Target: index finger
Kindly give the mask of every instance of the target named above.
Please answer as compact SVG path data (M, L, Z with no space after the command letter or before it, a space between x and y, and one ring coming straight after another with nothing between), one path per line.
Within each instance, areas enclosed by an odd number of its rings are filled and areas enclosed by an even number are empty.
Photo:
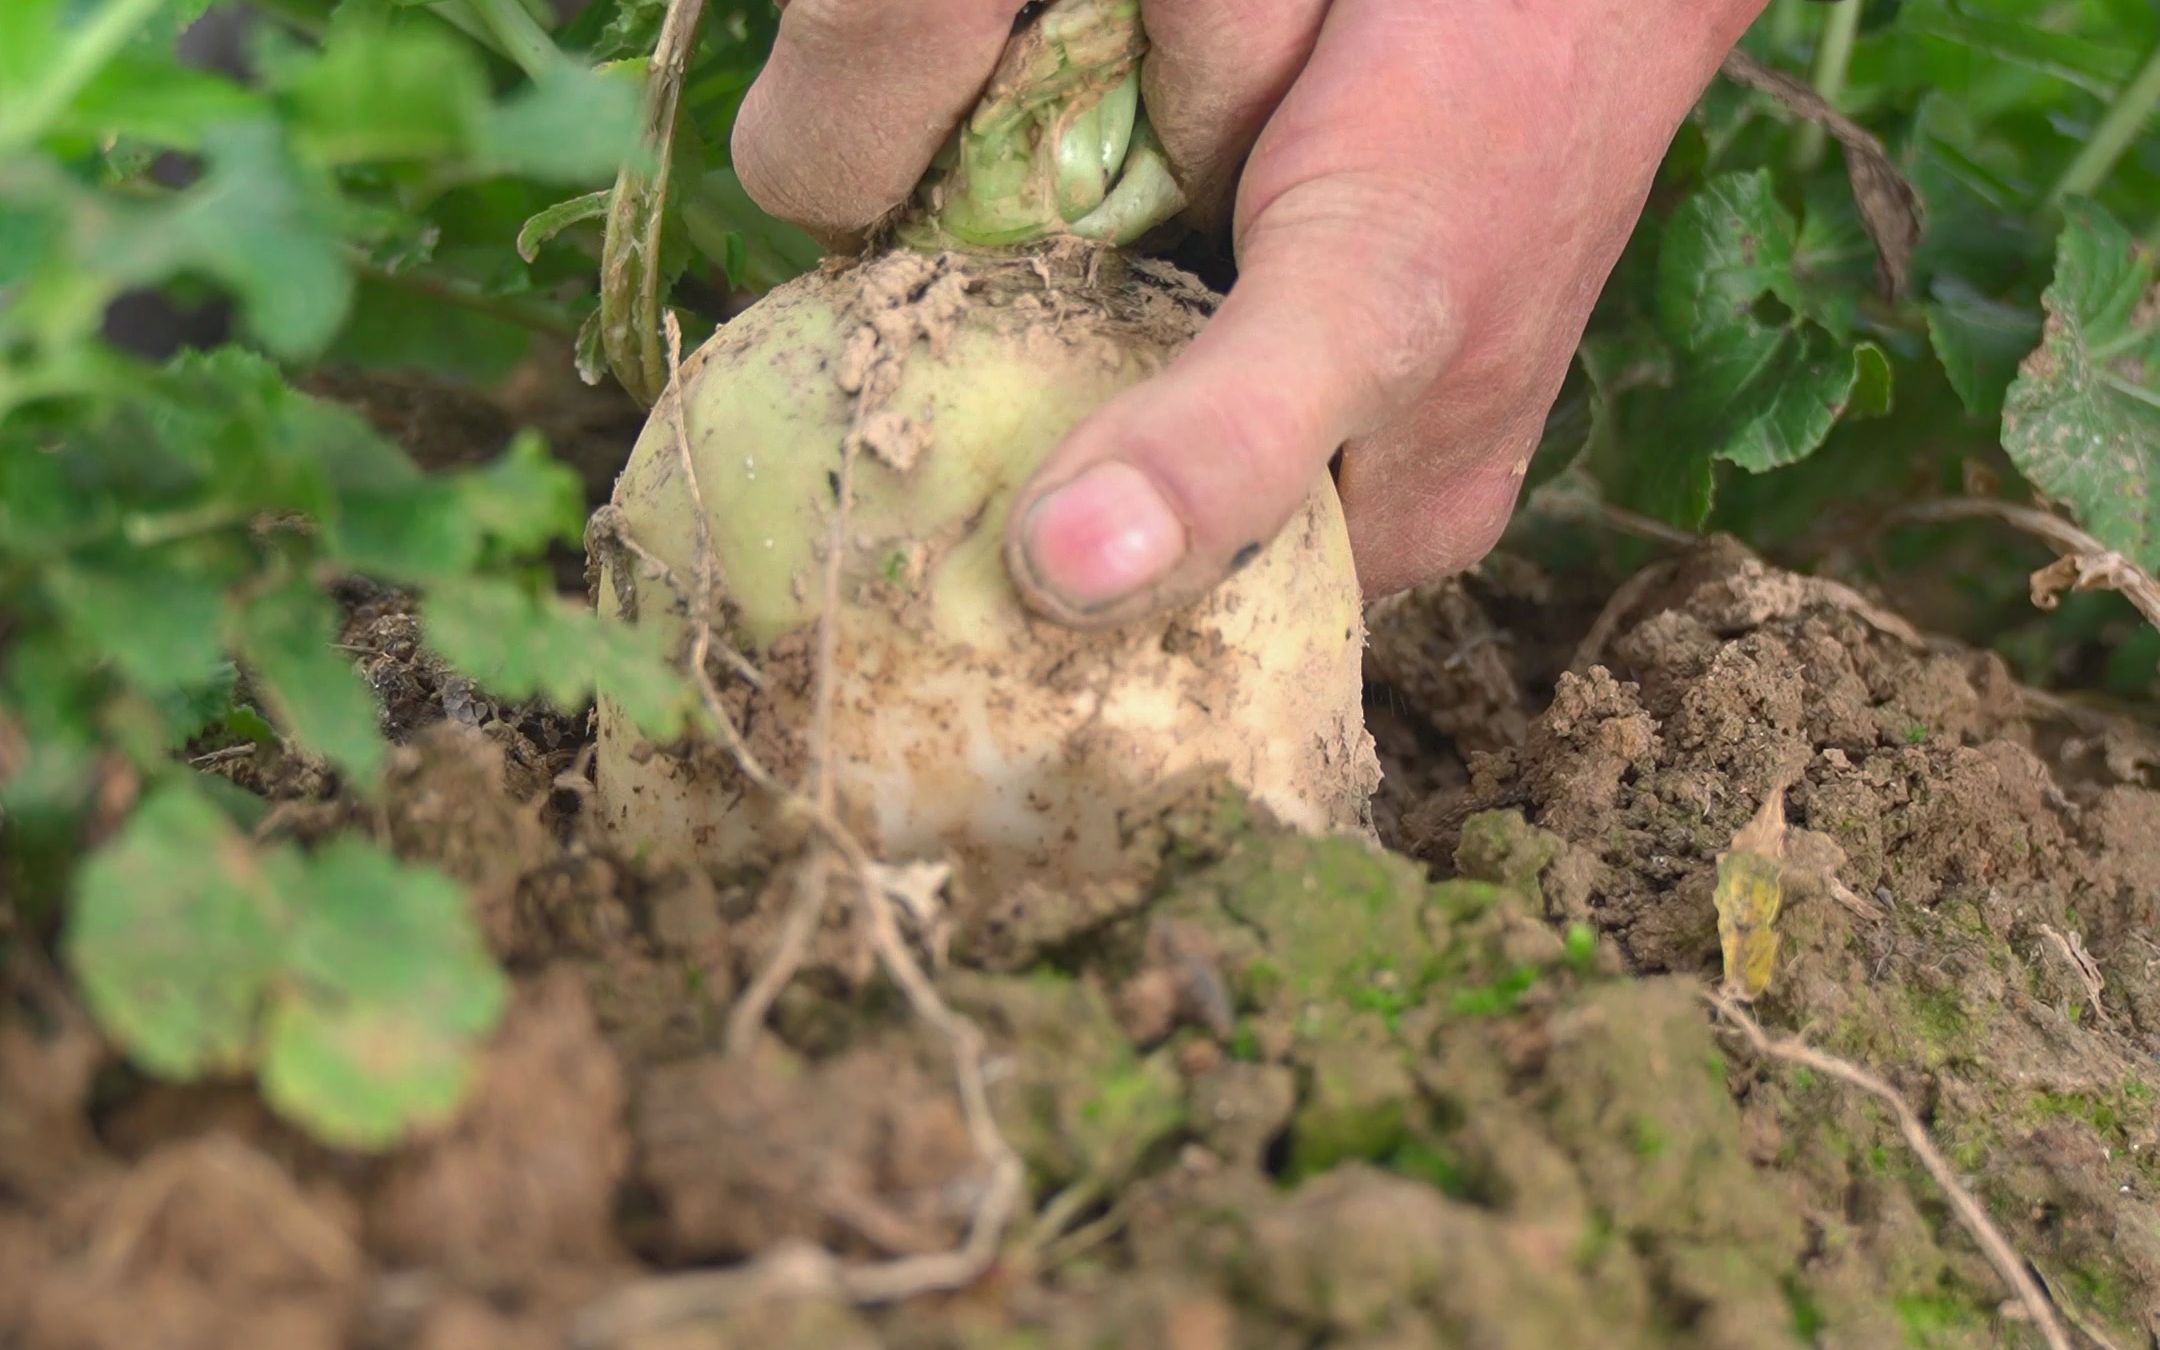
M854 239L907 199L943 143L982 93L1022 7L1021 0L793 0L785 5L769 61L745 97L732 137L733 162L744 187L761 207L835 244Z
M1149 116L1191 205L1187 217L1204 230L1225 224L1239 171L1268 119L1312 54L1330 0L1144 0L1142 12L1150 44L1142 81Z

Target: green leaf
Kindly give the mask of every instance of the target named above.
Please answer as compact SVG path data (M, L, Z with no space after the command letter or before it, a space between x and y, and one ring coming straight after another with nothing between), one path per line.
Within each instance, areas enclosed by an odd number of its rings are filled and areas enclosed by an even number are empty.
M416 477L412 482L380 490L348 493L341 498L332 543L333 556L352 570L387 582L415 582L438 576L455 576L471 568L479 558L479 540L471 522L461 517L462 501L452 481L437 477Z
M274 727L252 708L236 707L229 710L224 721L224 729L233 736L260 746L276 746L279 739Z
M284 150L275 131L262 124L239 124L213 130L203 138L209 173L163 224L187 248L185 264L199 268L233 289L252 332L277 355L308 356L326 344L345 315L352 283L339 249L327 184L312 179Z
M0 286L15 286L30 278L53 249L64 228L63 218L59 212L0 199Z
M357 283L349 317L325 355L327 362L378 371L412 371L482 386L495 385L506 379L533 350L532 330L468 308L431 302L396 284L364 278Z
M485 949L462 889L433 869L404 866L370 842L340 838L313 855L251 848L209 796L185 780L158 790L80 874L65 936L66 953L99 1022L134 1060L153 1073L184 1079L258 1068L270 1104L332 1145L359 1148L387 1147L415 1124L443 1118L461 1098L479 1040L496 1025L508 988Z
M1800 234L1794 218L1777 201L1768 171L1714 177L1664 225L1655 288L1657 334L1670 352L1664 380L1636 390L1600 416L1620 449L1602 458L1613 467L1607 476L1622 504L1694 529L1705 521L1714 498L1714 462L1722 460L1755 474L1798 462L1814 452L1837 421L1850 412L1879 412L1889 405L1890 367L1884 352L1867 344L1848 348L1806 315L1821 306L1810 301L1796 267ZM1600 357L1610 369L1629 361L1626 347Z
M1666 226L1658 262L1656 305L1657 322L1668 338L1684 348L1703 348L1728 335L1752 336L1763 330L1754 308L1763 297L1773 297L1789 312L1800 307L1799 284L1793 269L1799 233L1792 217L1777 201L1769 172L1726 174L1713 179L1683 205Z
M1880 346L1871 342L1862 342L1852 348L1855 373L1854 384L1846 402L1843 415L1849 419L1876 418L1888 415L1893 409L1893 365L1889 354Z
M116 516L111 502L93 503L70 480L70 465L63 457L44 452L30 434L15 434L19 428L0 418L0 555L14 553L25 559L40 559L67 549L76 533L96 533L98 516Z
M58 23L59 7L57 0L12 0L0 5L0 107L24 95L38 76L56 60L62 37Z
M519 91L489 111L477 132L478 160L498 171L553 183L589 185L612 177L624 159L637 152L640 94L638 83L617 74L567 67Z
M529 431L520 433L502 456L485 466L459 476L455 483L459 517L478 533L488 550L514 557L531 557L553 543L577 543L582 535L585 516L582 480L574 470L551 459L539 435Z
M604 346L604 334L599 307L594 306L580 323L573 346L575 368L581 380L588 385L597 385L609 375L609 365Z
M87 83L128 48L157 50L177 38L172 0L101 0L97 3L55 3L51 0L11 0L0 8L0 157L11 157L47 138Z
M1791 265L1796 284L1794 308L1842 342L1852 340L1864 301L1874 290L1877 253L1858 212L1848 180L1824 176L1809 181Z
M1594 387L1580 357L1570 365L1561 390L1542 427L1540 439L1527 468L1521 494L1526 498L1543 484L1561 476L1580 459L1591 442L1595 423L1596 396Z
M605 26L591 42L591 55L597 60L612 60L624 57L645 57L653 51L667 10L666 0L618 0L612 5L593 5L588 7L588 15L596 15L612 11Z
M218 0L164 0L154 17L138 31L133 46L136 51L168 52L172 49L180 35L213 7ZM91 8L89 0L67 0L69 8L79 13Z
M264 1031L262 1083L268 1101L326 1142L371 1150L393 1144L408 1128L447 1117L465 1093L477 1041L494 1026L506 1002L507 984L484 948L464 893L452 880L429 868L404 866L370 843L341 838L309 859L291 902L292 926L281 982Z
M205 773L196 776L192 784L224 817L235 828L245 832L254 830L269 814L271 807L266 799L223 777Z
M98 557L73 560L52 568L45 581L64 621L92 659L110 661L125 679L148 694L159 695L209 683L223 662L223 591L216 581L173 559L171 550L109 551Z
M2020 471L2047 495L2068 505L2089 533L2149 571L2160 570L2160 286L2156 286L2154 257L2112 215L2090 201L2067 202L2053 282L2042 297L2047 316L2040 345L2026 358L2004 401L2003 446Z
M184 1078L239 1070L250 1062L264 990L279 967L280 876L254 853L209 800L182 783L159 789L136 811L119 837L82 867L64 935L67 955L95 1017L132 1058L154 1074Z
M1974 416L1991 420L2000 417L2005 393L2023 359L2040 340L2040 318L2032 309L1991 299L1953 275L1938 279L1926 311L1929 334L1934 351L1959 399Z
M332 336L346 309L351 286L336 236L335 211L328 184L312 177L289 156L275 125L258 122L222 125L203 134L206 174L200 182L167 200L147 206L79 197L73 205L70 240L76 284L95 278L93 313L105 296L188 273L204 274L234 292L255 335L279 355L303 356L320 349Z
M234 713L233 702L237 689L238 669L230 660L219 660L204 679L178 685L154 700L161 722L171 730L171 743L163 748L175 749L214 723L223 725Z
M2103 98L2110 97L2135 68L2135 53L2081 34L2059 32L2028 16L1996 17L1953 6L1918 6L1906 22L1912 32L1957 44L1994 61L2008 62L2077 86Z
M519 256L528 263L535 260L541 247L572 225L605 218L612 201L613 189L602 189L557 203L530 217L518 233L515 244Z
M216 125L259 119L266 109L263 97L222 76L123 53L85 87L61 121L58 130L93 143L125 137L159 147L193 151L201 147L205 134Z
M550 459L537 435L522 432L500 458L478 468L431 476L418 475L374 491L349 492L342 498L332 542L335 557L355 570L383 579L424 585L439 580L457 580L487 561L530 556L554 542L575 543L581 536L584 514L582 484L575 471Z
M293 110L293 131L300 145L315 159L331 164L447 159L464 155L489 112L487 75L475 48L439 28L348 22L334 25L318 59L290 71L284 90Z
M159 471L235 511L297 512L327 525L335 520L339 494L404 488L421 477L407 457L352 411L294 391L275 365L239 347L226 347L209 354L184 354L155 378L155 397L131 406L132 415L101 437L105 453L119 462L133 440L147 441L126 470L135 481Z
M75 794L80 785L74 776L77 769L87 770L90 753L97 748L97 720L108 691L100 672L85 672L77 646L55 625L37 623L33 617L24 631L10 637L5 651L0 653L0 709L25 740L30 764L18 766L16 776L0 787L0 800L9 812L23 810L28 780L37 775L40 757L51 751L49 769L36 790L50 794L48 801Z
M669 660L652 629L606 621L589 610L505 581L472 579L436 587L423 599L422 618L430 645L459 670L493 693L514 699L539 696L566 710L582 706L599 691L623 708L640 727L657 736L680 734L692 706L688 683Z
M755 205L732 169L718 168L695 179L696 191L679 204L686 231L702 253L723 267L731 284L757 291L768 290L817 267L824 249L809 234L774 218Z
M1680 386L1668 405L1676 420L1677 440L1701 453L1758 473L1800 461L1815 450L1846 408L1858 380L1858 358L1811 334L1782 329L1731 337L1723 348L1689 353L1680 376Z
M328 599L305 580L295 578L259 594L238 610L236 645L287 733L362 781L372 780L383 754L374 701L353 668L352 657L338 648L336 614Z

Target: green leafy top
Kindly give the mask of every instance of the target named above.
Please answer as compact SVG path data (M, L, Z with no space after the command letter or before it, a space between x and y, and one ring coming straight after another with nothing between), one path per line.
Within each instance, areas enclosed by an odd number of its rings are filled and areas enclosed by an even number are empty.
M926 178L913 212L897 231L903 241L920 248L1016 246L1063 234L1127 245L1184 210L1184 197L1155 138L1141 95L1141 61L1147 47L1137 0L1057 0L1013 36L982 98Z
M592 240L566 235L515 251L520 223L569 192L601 187L635 148L636 71L587 66L496 0L413 7L372 0L292 0L253 43L251 84L178 63L173 38L205 8L192 0L23 0L0 7L0 889L35 923L64 923L66 951L103 1026L145 1069L177 1076L254 1070L274 1104L333 1143L371 1148L454 1106L475 1042L491 1028L504 994L456 885L352 838L312 852L253 843L235 824L241 804L174 753L196 737L273 739L328 762L355 793L371 792L386 751L375 705L343 647L330 585L352 574L416 590L430 645L508 698L542 697L574 710L604 677L642 724L661 737L683 731L695 705L666 650L554 593L539 554L579 542L585 510L578 478L525 435L491 464L429 473L354 413L296 392L281 363L481 349L445 373L496 374L539 332L569 333L593 303ZM106 310L125 292L158 285L235 300L242 341L152 367L104 341ZM78 868L85 822L116 834ZM121 823L100 817L116 793L142 803ZM646 7L599 5L627 23Z
M330 1144L371 1149L394 1143L409 1126L444 1117L462 1098L474 1040L490 1030L505 1003L506 983L489 961L459 888L438 873L399 864L379 850L348 838L308 856L288 847L253 849L200 793L168 786L140 807L120 838L83 868L67 944L85 993L102 1024L150 1071L181 1078L259 1068L269 1100Z
M2090 201L2069 202L2053 281L2043 297L2046 313L2040 346L2024 362L2006 397L2003 416L2004 446L2017 466L2041 491L2071 507L2090 533L2149 572L2160 571L2160 286L2151 249L2136 244L2121 224Z

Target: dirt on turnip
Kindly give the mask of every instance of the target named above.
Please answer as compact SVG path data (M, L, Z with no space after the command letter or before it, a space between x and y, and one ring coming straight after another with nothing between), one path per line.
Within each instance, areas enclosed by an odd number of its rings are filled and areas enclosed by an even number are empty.
M758 874L648 865L613 848L592 817L587 725L492 699L433 662L399 596L353 592L346 638L401 743L383 803L348 801L320 768L260 752L213 766L273 799L272 831L304 840L360 828L461 878L518 990L463 1113L385 1158L359 1158L313 1145L238 1086L147 1082L113 1059L57 974L23 957L0 984L0 1344L30 1347L637 1347L1390 1347L2038 1345L2038 1335L1879 1104L1822 1075L1756 1058L1703 1004L1719 973L1716 861L1772 792L1784 792L1787 852L1778 962L1756 1016L1887 1079L2042 1281L2077 1344L2133 1346L2160 1335L2160 751L2150 734L2023 691L1995 658L1911 634L1892 613L1711 540L1610 596L1581 593L1516 559L1376 611L1368 709L1389 777L1376 813L1393 851L1280 833L1235 797L1198 783L1132 844L1145 876L1113 905L1062 906L1050 891L957 916L939 986L989 1037L992 1106L1026 1165L1032 1202L988 1276L963 1291L862 1309L774 1283L688 1297L667 1276L766 1257L770 1270L938 1253L960 1241L985 1181L940 1038L914 1018L836 916L752 1054L723 1053L728 1009L768 956L791 891Z

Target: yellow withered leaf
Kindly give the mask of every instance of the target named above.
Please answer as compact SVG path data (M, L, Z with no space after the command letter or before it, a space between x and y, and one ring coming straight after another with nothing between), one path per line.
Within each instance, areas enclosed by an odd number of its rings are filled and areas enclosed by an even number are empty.
M1778 942L1775 926L1783 898L1785 863L1784 787L1774 788L1753 818L1734 837L1731 850L1719 855L1714 903L1718 916L1726 992L1739 1000L1753 1000L1767 989L1773 973Z

